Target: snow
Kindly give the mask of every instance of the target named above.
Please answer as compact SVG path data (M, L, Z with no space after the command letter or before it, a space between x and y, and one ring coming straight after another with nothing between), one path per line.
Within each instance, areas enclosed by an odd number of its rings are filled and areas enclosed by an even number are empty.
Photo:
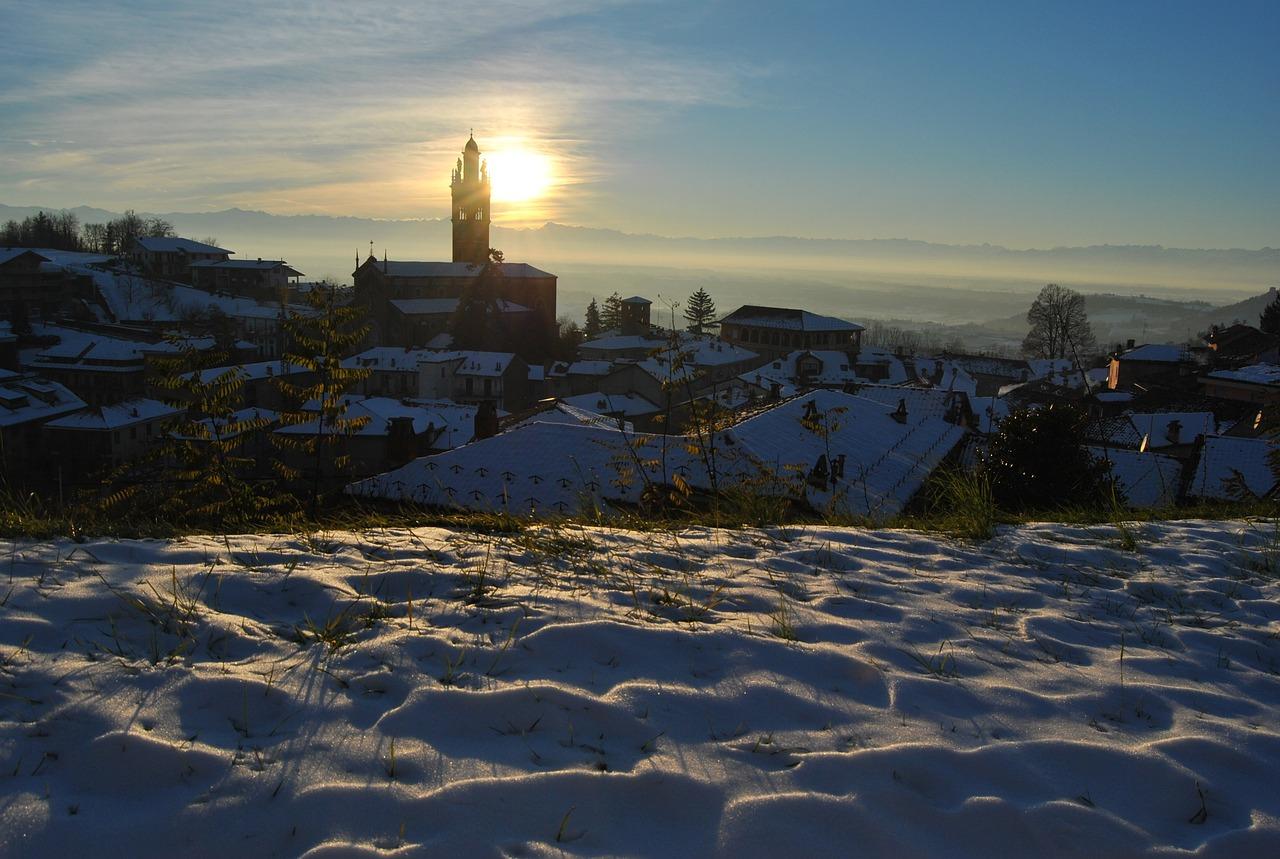
M661 407L649 401L641 395L633 393L617 394L619 393L608 394L600 392L593 392L562 398L562 402L574 408L605 415L618 415L629 417L654 414L659 411Z
M453 314L456 310L460 299L454 298L420 298L416 299L393 299L389 303L404 315L432 315ZM526 313L533 312L528 307L498 298L495 303L500 313Z
M604 856L1273 856L1280 853L1280 638L1280 583L1260 568L1277 560L1274 523L1186 522L1138 525L1137 551L1119 549L1115 528L1036 525L1004 530L986 545L961 544L913 532L820 527L654 533L577 529L502 537L433 528L299 536L211 536L172 541L5 542L10 582L0 632L0 750L6 787L0 853L9 856ZM335 648L314 640L329 623Z
M1247 366L1232 370L1220 370L1208 373L1209 378L1229 380L1273 387L1280 387L1280 365L1261 363Z
M1181 482L1182 464L1178 459L1165 455L1122 449L1088 446L1088 450L1097 459L1109 462L1111 466L1111 474L1123 496L1123 504L1129 508L1170 508L1176 503Z
M21 374L0 368L0 427L13 427L34 421L39 421L77 411L85 407L85 402L64 386L29 374Z
M647 485L668 485L678 476L696 490L746 484L761 493L802 500L815 509L882 519L900 512L928 476L959 443L965 430L922 411L900 423L889 414L896 408L841 392L815 391L748 418L715 437L713 462L709 448L690 437L633 435L607 423L543 422L538 415L502 434L440 454L419 458L395 470L351 484L348 489L353 495L408 501L436 507L555 516L599 509L605 515L613 504L638 505ZM809 479L820 460L829 475L839 457L846 463L843 479ZM811 403L822 417L820 429L806 427L801 420Z
M1277 477L1268 460L1277 455L1280 443L1273 439L1218 436L1206 436L1187 494L1193 497L1224 500L1238 500L1241 494L1240 489L1247 489L1246 495L1264 497L1276 487ZM1236 485L1242 479L1244 487Z
M755 306L744 306L720 320L720 324L740 325L799 331L831 331L852 332L864 330L864 326L838 318L820 315L803 310Z
M145 398L134 398L117 403L67 415L48 422L45 426L55 428L81 430L112 430L147 421L178 416L186 410L159 401Z
M1162 363L1177 363L1187 360L1187 353L1185 347L1169 344L1146 344L1118 355L1120 360L1127 360Z
M135 240L136 244L146 251L159 253L182 252L190 254L231 254L235 251L181 237L142 237Z

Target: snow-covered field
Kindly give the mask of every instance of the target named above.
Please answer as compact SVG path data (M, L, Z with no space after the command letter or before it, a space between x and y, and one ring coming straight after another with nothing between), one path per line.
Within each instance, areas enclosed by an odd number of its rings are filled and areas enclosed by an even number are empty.
M909 532L827 528L649 533L572 529L503 537L437 530L191 539L4 544L0 589L0 854L7 856L483 856L592 855L731 856L1280 855L1280 549L1274 524L1194 522L1138 526L1135 548L1111 527L1031 526L1007 530L981 547Z

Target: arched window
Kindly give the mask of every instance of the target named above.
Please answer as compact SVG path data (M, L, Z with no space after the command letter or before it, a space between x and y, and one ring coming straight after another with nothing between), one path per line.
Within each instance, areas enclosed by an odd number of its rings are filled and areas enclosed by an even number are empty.
M484 214L482 209L477 209L475 215L475 220L484 220Z
M466 220L467 218L466 211L461 208L458 211L458 220Z

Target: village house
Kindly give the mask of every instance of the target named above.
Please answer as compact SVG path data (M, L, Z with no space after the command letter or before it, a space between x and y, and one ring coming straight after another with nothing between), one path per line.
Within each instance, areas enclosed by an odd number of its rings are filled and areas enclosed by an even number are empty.
M1280 364L1270 363L1260 363L1234 369L1214 370L1200 378L1201 389L1206 397L1269 406L1280 406Z
M797 309L744 305L720 320L720 337L727 342L755 352L770 360L782 357L791 352L800 349L836 350L857 354L863 326L837 318L820 315Z
M1148 344L1137 346L1130 340L1126 349L1113 355L1110 362L1108 386L1111 390L1126 389L1138 384L1148 387L1153 384L1170 385L1189 375L1193 366L1188 350L1184 347L1171 344Z
M114 468L140 457L163 437L169 424L186 410L156 400L135 398L59 417L46 423L50 447L56 454L65 474L75 476L63 479L69 484L91 476L107 468Z
M32 321L52 319L63 313L69 312L76 302L90 297L93 291L92 280L82 274L73 273L53 261L54 254L23 248L0 248L0 319L6 320L16 329L21 330L28 327Z
M129 254L131 260L138 269L148 276L191 284L193 277L191 266L202 263L226 262L233 251L185 238L172 237L142 237L135 240Z
M190 264L193 286L204 291L227 294L262 301L286 302L292 282L304 276L282 260L223 260L207 260Z
M60 473L43 426L49 421L85 408L85 402L65 386L31 373L0 370L0 462L6 479L14 486L26 487L49 484Z

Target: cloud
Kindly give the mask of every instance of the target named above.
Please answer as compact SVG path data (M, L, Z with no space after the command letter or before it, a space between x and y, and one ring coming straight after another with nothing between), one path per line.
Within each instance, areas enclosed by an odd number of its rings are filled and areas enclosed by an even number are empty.
M232 205L290 211L326 211L392 217L428 214L447 199L447 174L468 127L487 140L517 137L553 158L561 187L589 184L601 169L594 157L601 143L698 104L735 104L751 68L692 58L648 35L617 24L617 14L637 4L508 0L483 4L295 2L262 7L257 3L153 3L18 2L7 20L15 24L0 66L0 105L8 126L0 142L0 195L36 187L49 197L28 202L164 209ZM642 13L661 13L661 4L641 3Z

